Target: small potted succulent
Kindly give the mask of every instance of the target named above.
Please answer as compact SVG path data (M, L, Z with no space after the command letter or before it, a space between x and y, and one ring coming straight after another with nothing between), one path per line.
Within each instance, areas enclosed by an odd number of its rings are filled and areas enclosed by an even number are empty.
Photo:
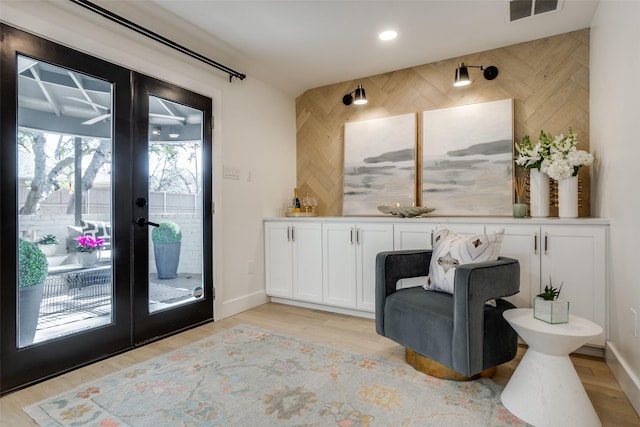
M171 279L177 277L177 272L180 254L182 233L179 226L175 223L170 221L160 223L158 227L153 228L152 233L152 241L154 245L154 251L156 267L159 279Z
M46 234L38 240L37 244L40 250L47 256L52 256L56 252L59 242L56 236L52 234Z
M46 257L36 244L19 238L18 280L19 292L19 329L20 347L32 344L35 335L43 293L44 283L48 273L48 266Z
M545 285L544 292L537 295L534 299L534 318L553 324L568 323L569 319L569 302L567 301L558 300L563 284L562 282L559 288L554 288L551 279L549 285Z

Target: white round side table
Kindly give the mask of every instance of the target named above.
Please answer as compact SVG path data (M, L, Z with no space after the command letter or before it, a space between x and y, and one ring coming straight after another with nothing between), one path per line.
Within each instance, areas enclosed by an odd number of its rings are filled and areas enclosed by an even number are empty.
M534 318L532 309L511 309L503 313L504 317L529 347L501 394L501 400L506 409L524 421L537 427L574 426L602 426L568 355L586 343L589 339L602 333L602 327L586 319L571 314L567 324L550 324Z

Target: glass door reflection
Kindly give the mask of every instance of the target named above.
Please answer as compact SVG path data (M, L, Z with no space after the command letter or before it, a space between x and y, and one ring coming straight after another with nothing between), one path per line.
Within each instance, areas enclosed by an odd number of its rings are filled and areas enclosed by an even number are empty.
M203 197L202 172L203 116L200 110L149 94L148 186L149 242L148 313L168 310L204 298L203 273Z
M18 268L18 348L113 323L113 295L111 251L112 186L111 177L112 130L111 117L113 93L112 84L87 75L18 54L18 169L18 231L19 245Z

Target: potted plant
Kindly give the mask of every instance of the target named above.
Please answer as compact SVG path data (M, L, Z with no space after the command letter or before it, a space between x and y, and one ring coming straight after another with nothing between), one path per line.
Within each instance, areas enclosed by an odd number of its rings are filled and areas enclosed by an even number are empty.
M56 236L52 234L47 234L40 238L37 243L39 248L46 256L52 256L56 251L57 246L59 242Z
M19 342L21 347L31 344L35 336L44 286L44 282L48 273L48 266L46 257L36 244L19 238L19 264L18 275L19 297L18 312L19 310Z
M86 236L82 236L75 238L78 243L75 249L77 255L77 259L83 268L89 268L95 266L101 258L101 250L105 240L101 238L96 239L89 235Z
M564 323L568 323L569 319L569 302L567 301L558 300L563 284L562 282L559 288L553 287L551 279L549 285L545 285L544 292L537 295L534 299L534 318L553 324Z
M177 272L180 254L182 233L179 226L176 223L169 221L159 223L159 226L152 230L152 239L154 246L154 250L156 267L159 279L171 279L177 277Z

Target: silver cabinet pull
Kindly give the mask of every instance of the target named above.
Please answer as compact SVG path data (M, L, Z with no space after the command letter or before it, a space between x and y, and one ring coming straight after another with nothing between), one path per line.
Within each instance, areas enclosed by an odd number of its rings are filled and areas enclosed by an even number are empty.
M354 236L354 228L351 228L350 231L350 243L353 245L355 243Z
M537 231L534 235L534 254L536 254L537 256L538 250L538 234Z
M287 229L287 239L290 243L291 239L291 226L288 226Z
M358 228L356 228L356 244L360 245L358 244L362 243L360 241L360 234L361 230Z
M291 228L291 241L294 242L295 242L295 228L293 225Z
M547 255L548 249L548 233L545 233L544 244L544 251L545 255Z

